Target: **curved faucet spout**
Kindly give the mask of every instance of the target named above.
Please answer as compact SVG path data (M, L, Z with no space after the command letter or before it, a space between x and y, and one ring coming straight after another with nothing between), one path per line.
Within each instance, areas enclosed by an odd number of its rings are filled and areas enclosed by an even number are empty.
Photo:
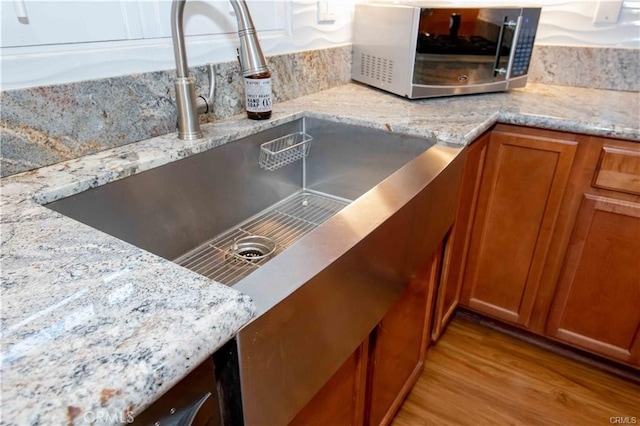
M269 71L258 40L256 31L250 13L244 0L229 0L232 6L236 15L238 30L238 36L240 41L239 56L243 76L249 76L264 73Z
M209 79L210 83L209 100L201 97L196 98L194 80L189 76L183 22L184 9L186 0L173 0L171 14L172 37L176 67L177 79L175 84L176 92L176 100L178 116L178 138L185 140L193 140L202 138L198 115L199 111L205 112L210 110L213 99L214 76L212 67L209 68ZM229 0L235 12L238 26L238 34L240 41L240 60L243 76L248 76L263 73L268 71L251 16L244 0Z
M186 50L183 23L184 8L185 6L186 0L175 0L172 2L171 15L171 20L172 36L176 66L176 70L178 78L188 77L188 67L186 55Z

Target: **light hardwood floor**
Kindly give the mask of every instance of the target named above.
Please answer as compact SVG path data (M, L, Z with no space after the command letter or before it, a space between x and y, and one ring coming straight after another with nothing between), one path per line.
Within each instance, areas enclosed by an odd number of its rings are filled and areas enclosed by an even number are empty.
M451 425L614 425L612 417L617 417L629 424L640 424L640 385L548 351L479 324L458 314L439 342L428 351L424 370L393 422L392 426Z

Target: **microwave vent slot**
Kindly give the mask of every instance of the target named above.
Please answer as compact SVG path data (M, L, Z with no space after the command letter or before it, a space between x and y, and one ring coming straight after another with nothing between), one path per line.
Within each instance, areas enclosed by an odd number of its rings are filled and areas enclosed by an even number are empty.
M390 84L392 83L393 67L394 62L391 60L367 54L361 53L361 63L360 71L362 76L386 83Z

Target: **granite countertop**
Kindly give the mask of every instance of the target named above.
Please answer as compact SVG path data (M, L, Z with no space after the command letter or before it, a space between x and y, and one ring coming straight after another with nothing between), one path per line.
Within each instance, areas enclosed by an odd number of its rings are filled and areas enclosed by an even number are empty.
M2 332L2 399L0 408L3 424L82 424L100 412L123 417L140 412L235 334L257 312L249 297L41 206L41 205L193 154L306 115L438 139L438 143L462 145L469 143L496 122L500 122L640 141L640 99L637 93L538 85L503 93L411 101L357 84L350 84L276 105L271 121L253 122L240 115L204 126L205 139L194 142L179 141L173 133L2 179L0 204L2 219Z

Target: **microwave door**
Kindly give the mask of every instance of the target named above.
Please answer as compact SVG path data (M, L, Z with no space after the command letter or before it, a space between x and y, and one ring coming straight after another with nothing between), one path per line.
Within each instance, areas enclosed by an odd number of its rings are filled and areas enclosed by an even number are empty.
M497 72L500 68L508 69L511 45L513 40L514 29L505 24L518 17L518 9L489 9L485 8L439 9L422 8L420 15L420 22L416 50L413 79L413 84L431 86L468 86L492 84L506 81L507 72Z

